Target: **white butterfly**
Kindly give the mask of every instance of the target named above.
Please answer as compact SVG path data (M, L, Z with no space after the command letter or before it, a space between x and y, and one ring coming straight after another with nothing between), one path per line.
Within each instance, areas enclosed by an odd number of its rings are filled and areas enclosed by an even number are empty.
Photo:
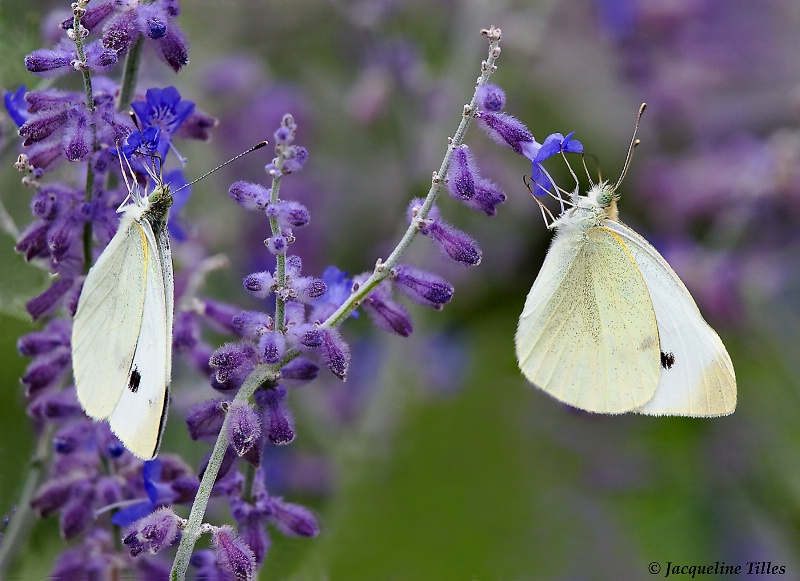
M548 226L557 230L547 256L528 296L519 323L515 340L519 367L528 380L562 402L587 411L613 414L631 412L645 414L713 417L731 414L736 407L736 383L732 362L717 333L705 322L687 288L662 256L646 240L618 219L616 190L626 172L633 148L638 142L632 141L625 167L617 184L595 183L585 195L572 192L572 205Z
M151 459L156 456L167 416L171 370L174 289L173 270L167 223L168 214L173 198L168 186L154 174L157 186L150 195L142 195L135 181L129 190L133 202L124 207L117 232L87 275L79 300L72 331L72 359L78 398L87 415L98 420L108 420L111 428L127 449L140 458Z

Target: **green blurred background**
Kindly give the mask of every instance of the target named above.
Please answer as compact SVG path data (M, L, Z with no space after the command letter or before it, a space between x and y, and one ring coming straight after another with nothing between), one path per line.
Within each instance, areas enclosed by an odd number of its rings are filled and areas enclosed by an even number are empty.
M346 323L342 332L354 347L354 371L345 385L322 379L291 393L298 437L285 455L321 465L318 478L283 485L286 499L311 506L321 518L322 534L316 539L287 539L276 533L261 579L649 579L649 563L689 565L767 561L787 567L783 578L800 578L800 450L798 338L797 259L784 265L787 283L770 294L745 295L735 316L708 316L729 349L737 374L740 400L735 415L714 419L591 416L571 411L526 383L517 370L512 347L516 320L546 251L549 235L520 178L530 167L510 150L497 148L474 125L466 137L484 174L499 183L510 199L490 221L442 198L444 217L476 238L484 252L482 265L471 269L445 265L426 239L416 240L408 261L441 273L457 287L453 303L439 313L411 306L416 332L407 340L374 332L363 318ZM602 14L635 6L666 27L681 27L687 5L638 2L327 2L184 2L179 20L192 42L190 65L177 77L156 61L144 68L141 86L176 84L183 95L222 120L213 142L180 145L192 176L274 132L257 112L285 101L300 123L298 142L308 148L311 160L301 175L284 180L284 196L300 198L311 210L312 224L297 236L307 275L331 263L354 274L368 269L391 248L405 226L404 210L412 197L424 195L473 88L487 45L477 31L492 24L503 29L503 51L493 80L507 90L508 112L523 120L540 140L553 131L574 131L610 177L621 168L639 102L659 100L627 75L614 27L603 28ZM35 439L23 408L19 379L27 362L16 354L16 337L37 327L26 320L19 307L43 285L43 276L12 253L12 237L3 234L0 249L2 317L0 321L0 514L9 510L18 496ZM240 289L241 276L268 263L258 247L267 225L241 213L224 193L233 178L258 179L263 160L248 160L196 185L185 218L210 253L228 252L233 266L209 279L209 295L254 309ZM697 136L674 126L668 139L649 122L647 111L639 134L643 142L622 192L621 213L644 235L669 233L672 217L637 191L647 187L639 172L658 155L679 150ZM38 20L59 2L2 3L0 84L4 90L37 85L21 63L25 54L40 46ZM188 440L179 413L189 402L211 396L210 388L177 363L174 409L163 449L199 459L205 448ZM55 520L38 523L13 578L44 578L61 546ZM0 182L2 201L20 228L27 224L28 196L12 166L17 147L2 116L5 137ZM778 127L795 127L797 111L788 106L763 122L731 115L714 127L722 141L725 127L762 136ZM742 89L743 110L764 108L765 98L800 79L762 78ZM721 83L697 104L696 116L718 118L736 91ZM699 29L720 10L733 19L746 3L711 3L691 26ZM771 10L786 17L781 30L800 30L800 13L788 2L776 2ZM776 50L797 55L800 34L762 38ZM712 48L734 60L738 28ZM677 73L671 82L691 93L705 79ZM216 81L220 59L239 55L229 71L234 80ZM676 68L698 56L688 48L668 54ZM192 250L177 249L177 266L192 259ZM686 278L687 287L702 283L702 274ZM398 42L411 56L392 56ZM340 400L353 408L345 414L335 406ZM572 182L553 166L568 190ZM720 216L734 208L720 204Z

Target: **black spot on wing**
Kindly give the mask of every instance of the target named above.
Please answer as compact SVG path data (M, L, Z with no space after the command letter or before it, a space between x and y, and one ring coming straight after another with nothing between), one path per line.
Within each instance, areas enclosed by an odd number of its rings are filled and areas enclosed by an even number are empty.
M671 369L675 362L675 355L671 352L666 352L666 353L662 351L660 355L661 361L661 366L665 369Z
M134 367L129 377L128 385L128 389L133 393L137 393L138 391L141 380L141 376L137 368Z

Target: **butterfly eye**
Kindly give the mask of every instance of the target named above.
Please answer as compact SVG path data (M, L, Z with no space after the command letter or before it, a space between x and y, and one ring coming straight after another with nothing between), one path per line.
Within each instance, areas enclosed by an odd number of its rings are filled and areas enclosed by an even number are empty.
M606 184L601 187L599 192L597 196L597 203L599 206L604 208L610 205L615 196L615 190L613 186Z

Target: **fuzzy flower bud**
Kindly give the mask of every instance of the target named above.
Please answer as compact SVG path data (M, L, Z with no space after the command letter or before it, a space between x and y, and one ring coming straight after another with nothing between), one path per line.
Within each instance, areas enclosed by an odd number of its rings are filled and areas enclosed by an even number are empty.
M475 240L465 233L440 220L428 220L421 224L420 231L423 235L428 235L437 243L442 251L450 258L467 266L473 266L479 264L482 256Z
M261 434L261 421L259 415L248 403L234 401L230 406L228 410L228 437L232 447L240 457L249 451L258 440Z
M475 177L477 173L473 157L467 145L462 145L454 149L450 171L447 183L447 189L451 196L462 201L471 199L475 194Z
M286 351L286 343L284 334L279 331L268 331L259 338L258 347L262 360L266 363L277 363L282 358Z
M154 554L171 545L178 536L181 528L182 519L169 507L162 507L133 523L128 529L122 540L123 544L129 547L130 555L136 556L144 552Z
M251 294L257 298L262 299L266 299L273 291L276 284L273 275L269 272L264 271L251 274L244 278L243 283L245 289Z
M237 181L232 184L229 189L229 194L232 199L246 210L257 211L264 211L268 206L271 193L270 190L264 187L259 184L242 181Z
M405 337L409 336L413 330L413 327L410 314L404 306L391 299L391 289L388 284L382 283L375 288L362 303L362 307L368 314L374 323L381 329L398 334Z
M231 526L227 525L215 529L212 540L217 565L233 579L237 581L249 581L254 579L256 563L254 554L250 548Z
M451 300L454 292L453 286L437 275L406 265L398 265L394 270L394 280L398 290L416 302L439 308Z
M292 145L286 148L285 156L286 156L283 167L283 173L288 174L295 173L304 167L308 159L308 152L305 147Z
M525 143L534 141L533 135L524 124L514 117L504 113L496 113L484 111L480 111L476 116L476 120L478 124L487 134L492 139L500 145L505 145L511 148L520 155L524 155L523 146Z
M264 241L265 245L272 254L279 255L285 254L288 248L289 241L287 237L282 235L276 235L268 238Z
M243 337L254 341L258 341L262 335L272 330L274 325L272 318L265 313L258 311L244 311L237 314L233 319L233 324L237 333Z
M476 210L484 212L487 216L492 217L496 215L496 206L506 201L507 197L497 185L488 180L481 178L475 184L474 196L469 200L465 202L466 205Z
M188 426L189 434L192 440L196 440L206 437L216 437L220 431L225 417L224 404L226 400L220 399L212 399L193 405L189 410L186 421Z
M335 328L327 328L322 330L322 339L321 350L324 362L330 371L340 379L344 380L347 372L350 356L350 348Z
M253 346L247 343L228 343L217 349L212 355L209 363L213 371L213 376L217 389L227 389L238 388L246 377L255 367L257 363L257 358Z
M274 204L268 204L265 211L267 216L276 219L283 230L301 227L307 225L310 219L310 214L307 208L299 202L292 200L282 200Z
M299 505L285 502L280 498L270 498L270 503L273 513L271 518L282 533L288 536L293 536L314 537L318 535L320 530L317 521L311 512L304 507Z
M476 94L478 106L485 111L494 112L499 112L505 107L506 99L505 93L499 86L492 84L488 84L479 88Z
M184 33L176 26L170 26L167 30L166 34L156 41L159 49L159 54L163 61L169 65L175 72L179 72L188 62L188 41Z
M264 409L264 430L270 442L276 445L288 444L294 439L295 435L293 430L294 418L286 405L287 391L285 387L278 385L273 388L256 392L256 400Z
M319 370L319 366L307 359L299 357L293 360L281 369L281 377L291 386L293 382L304 383L312 380L316 378Z

